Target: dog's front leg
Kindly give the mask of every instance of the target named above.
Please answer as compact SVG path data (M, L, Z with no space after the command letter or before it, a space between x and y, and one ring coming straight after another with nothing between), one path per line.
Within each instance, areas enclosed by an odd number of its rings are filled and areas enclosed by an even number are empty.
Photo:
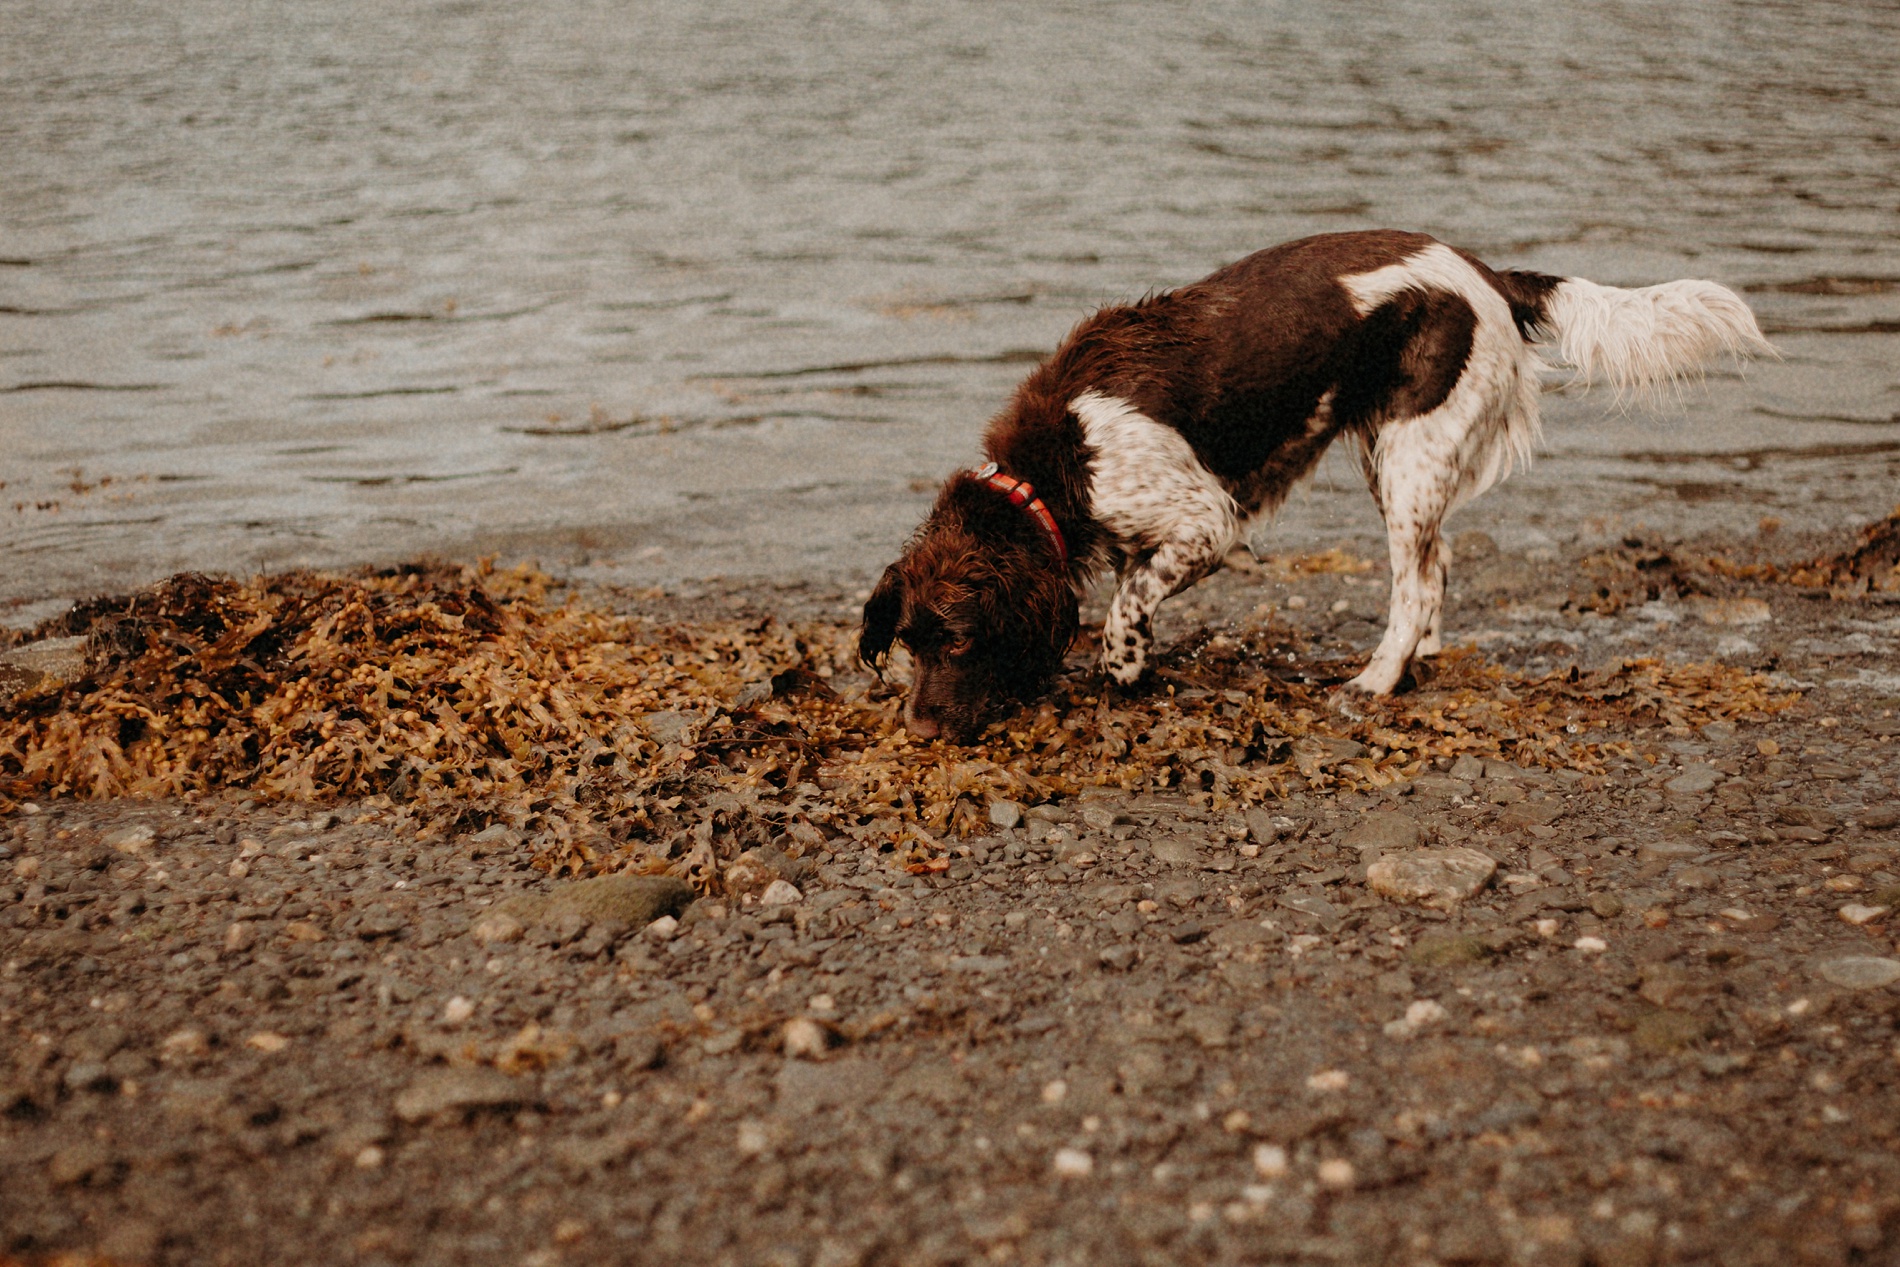
M1161 602L1211 573L1224 557L1229 539L1200 538L1167 542L1125 570L1104 624L1102 662L1105 673L1116 683L1132 686L1145 670L1152 641L1152 620Z

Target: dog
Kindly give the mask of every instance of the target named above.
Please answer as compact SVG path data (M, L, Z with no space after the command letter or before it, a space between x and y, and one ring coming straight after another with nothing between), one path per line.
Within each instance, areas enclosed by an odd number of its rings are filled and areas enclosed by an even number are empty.
M985 467L952 475L899 559L886 569L863 608L858 655L880 673L894 642L909 648L915 669L903 716L913 735L970 743L1002 704L1035 696L1055 676L1078 629L1079 591L1109 567L1119 578L1102 633L1101 667L1115 684L1134 685L1146 669L1158 605L1216 570L1254 517L1271 514L1337 438L1353 446L1386 526L1392 578L1387 629L1363 670L1333 697L1341 709L1396 689L1414 656L1438 652L1449 557L1440 529L1446 515L1529 459L1540 434L1539 397L1546 350L1584 379L1639 393L1674 387L1723 355L1772 354L1748 306L1727 287L1692 279L1629 290L1529 271L1492 269L1471 254L1417 233L1384 229L1313 236L1260 251L1193 284L1088 316L1020 386L984 435Z

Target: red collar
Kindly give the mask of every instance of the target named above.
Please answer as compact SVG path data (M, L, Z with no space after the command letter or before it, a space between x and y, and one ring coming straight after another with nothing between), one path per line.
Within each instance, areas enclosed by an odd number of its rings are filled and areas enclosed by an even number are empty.
M974 478L982 481L989 487L1005 494L1011 502L1024 509L1046 534L1060 565L1067 567L1069 555L1063 535L1052 514L1036 493L1030 483L1001 473L996 463L992 462L973 472Z

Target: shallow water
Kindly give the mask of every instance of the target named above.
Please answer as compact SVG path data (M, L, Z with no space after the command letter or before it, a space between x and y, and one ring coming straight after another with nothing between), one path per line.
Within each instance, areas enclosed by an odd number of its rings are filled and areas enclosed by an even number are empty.
M0 600L14 603L135 582L181 567L230 569L495 550L613 581L771 575L853 585L888 558L1029 362L1095 304L1186 281L1248 251L1300 234L1383 224L1424 229L1506 264L1629 284L1706 275L1746 290L1787 359L1713 381L1668 415L1607 412L1605 397L1549 399L1549 457L1473 512L1525 536L1752 523L1759 514L1842 524L1893 501L1900 446L1900 345L1898 9L1846 4L1421 3L1325 10L1308 4L932 6L460 0L434 5L84 1L8 8L0 55L0 546ZM1343 462L1284 516L1282 540L1370 537L1377 523Z

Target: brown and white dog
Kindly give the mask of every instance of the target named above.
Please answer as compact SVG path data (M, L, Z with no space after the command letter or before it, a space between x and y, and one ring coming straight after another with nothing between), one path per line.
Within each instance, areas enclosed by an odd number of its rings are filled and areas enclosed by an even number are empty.
M1132 684L1144 673L1158 604L1215 570L1253 517L1273 512L1338 436L1354 445L1387 528L1392 578L1388 626L1368 664L1343 690L1386 695L1399 683L1413 655L1437 652L1449 558L1439 530L1446 514L1528 459L1539 436L1540 345L1583 377L1638 391L1676 384L1720 355L1771 351L1747 305L1726 287L1691 279L1631 290L1525 271L1495 271L1471 255L1416 232L1370 231L1313 236L1254 254L1196 283L1087 317L1023 383L984 435L989 468L952 476L901 557L886 570L863 610L859 655L875 667L901 641L915 662L905 722L916 735L971 741L999 703L1032 695L1048 684L1077 630L1078 589L1107 567L1120 577L1103 632L1102 668L1115 683Z

